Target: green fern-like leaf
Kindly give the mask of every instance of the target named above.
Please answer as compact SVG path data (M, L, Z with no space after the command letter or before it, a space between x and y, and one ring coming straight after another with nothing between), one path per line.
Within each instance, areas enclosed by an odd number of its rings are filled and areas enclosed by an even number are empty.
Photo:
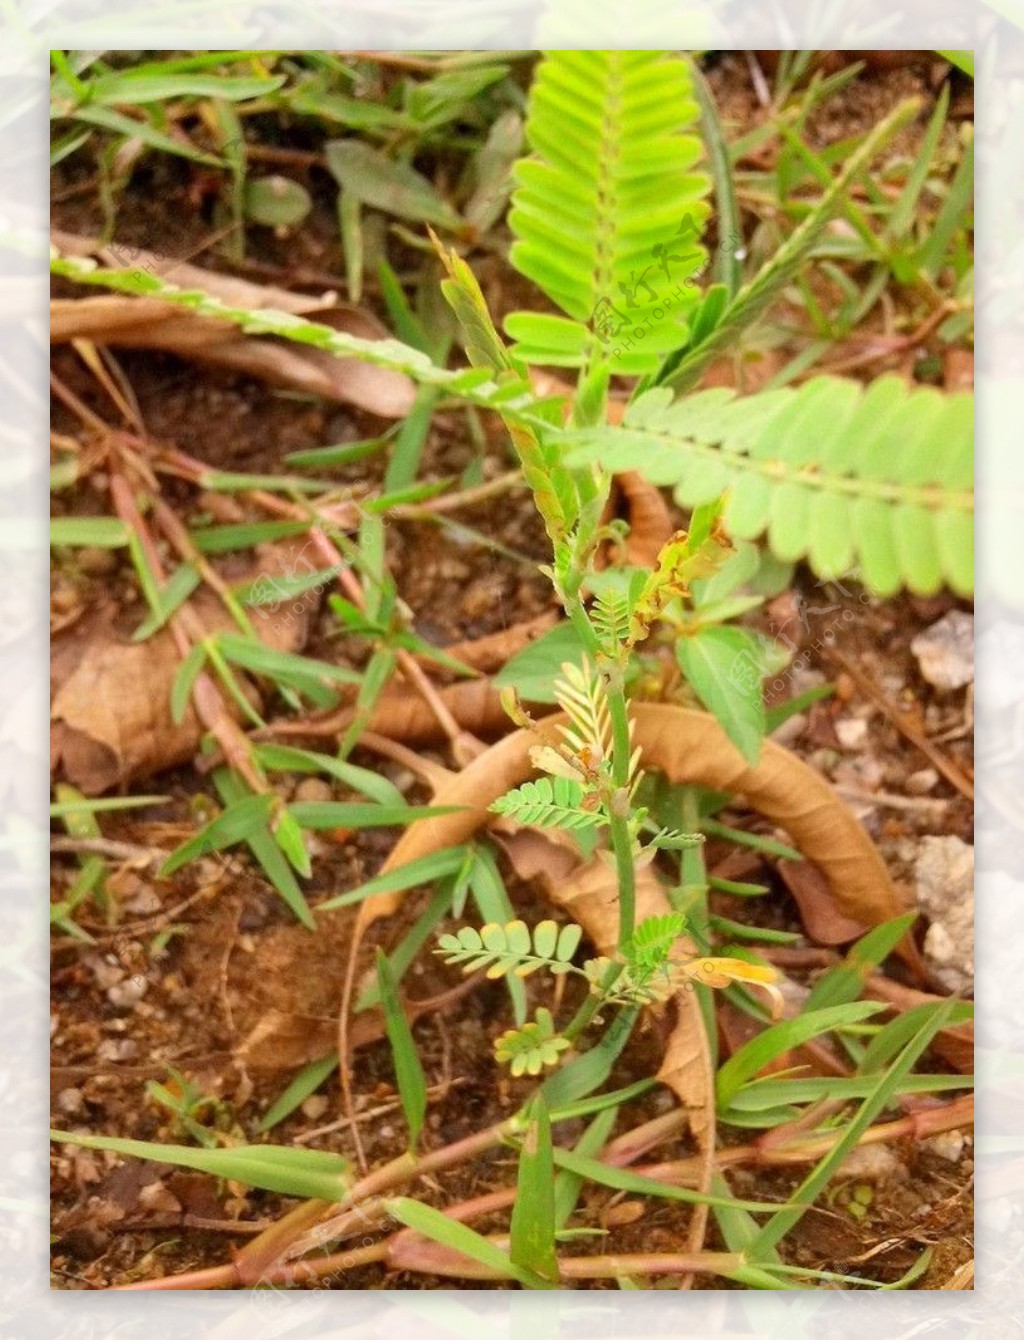
M705 841L705 834L698 832L687 832L683 830L662 828L650 840L647 845L659 850L679 850L691 848L702 845Z
M604 984L606 974L613 961L605 956L585 961L582 970L590 985L591 993L601 995L608 1004L645 1005L664 1002L680 987L682 979L675 964L666 959L653 968L643 967L628 963L624 963L610 990Z
M524 784L496 800L489 808L524 825L532 825L544 828L558 827L573 831L604 823L601 813L580 809L584 796L583 785L568 778L556 777L542 777Z
M631 604L624 593L608 588L596 600L591 612L591 620L604 649L613 651L628 635L631 610Z
M557 1064L560 1052L570 1048L570 1042L556 1033L552 1016L546 1008L540 1007L536 1012L535 1018L518 1029L505 1032L495 1041L495 1057L501 1063L510 1064L511 1074L516 1077L526 1074L537 1076L543 1068Z
M610 713L603 679L592 667L585 656L580 666L570 662L563 663L560 675L554 685L556 699L569 718L571 724L560 729L570 749L578 755L588 751L602 758L607 758L612 749L612 731Z
M618 373L654 371L663 355L685 342L685 317L700 297L694 280L707 261L700 239L710 181L697 167L702 143L690 130L699 118L687 61L659 51L557 51L547 53L539 64L530 93L526 138L533 155L519 162L509 221L515 240L509 256L514 266L541 288L566 316L520 312L508 317L505 328L518 343L515 353L527 362L577 367L587 364L597 352Z
M517 919L503 925L488 923L478 931L470 927L463 927L454 935L447 934L439 937L436 953L452 964L462 964L466 973L486 968L488 977L495 980L513 972L521 978L543 967L555 975L563 975L572 969L572 960L582 937L582 928L572 922L560 928L553 920L539 922L532 933L525 923Z
M674 912L659 916L649 917L637 925L626 952L628 968L635 973L650 973L665 965L671 950L684 928L686 919L682 913Z
M648 392L631 405L620 428L579 430L568 463L600 462L608 470L637 469L653 483L674 485L677 502L690 508L725 493L724 525L731 536L752 539L766 532L771 551L784 562L806 559L819 577L831 579L853 572L878 595L889 596L904 586L919 594L934 594L944 583L963 596L973 591L973 395L966 393L948 395L929 387L909 387L898 376L883 376L866 389L851 380L822 376L803 385L741 398L728 389L712 389L675 402L665 387Z

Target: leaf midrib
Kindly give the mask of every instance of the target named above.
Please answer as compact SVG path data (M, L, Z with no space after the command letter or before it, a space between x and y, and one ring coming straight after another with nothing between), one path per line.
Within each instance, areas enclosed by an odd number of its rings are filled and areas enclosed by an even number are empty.
M941 484L908 485L886 480L872 480L852 475L838 475L822 471L819 466L793 467L781 458L755 458L740 450L723 450L724 444L706 443L650 428L624 427L620 433L680 449L691 454L720 461L728 468L749 474L757 474L776 483L793 483L825 493L844 494L857 498L920 506L932 512L955 510L974 514L974 496L971 490L945 490Z

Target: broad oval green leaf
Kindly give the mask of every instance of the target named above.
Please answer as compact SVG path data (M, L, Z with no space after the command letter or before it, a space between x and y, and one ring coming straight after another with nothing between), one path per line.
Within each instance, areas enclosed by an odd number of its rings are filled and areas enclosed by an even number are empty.
M312 209L312 200L308 191L299 183L278 173L267 176L251 179L247 182L244 197L244 208L246 216L251 222L271 227L291 227L302 222Z
M676 643L677 662L703 704L715 715L731 740L750 763L757 763L766 727L761 683L764 672L763 656L755 639L743 629L724 626L712 626L700 629L691 636L680 637Z
M459 229L463 225L460 217L438 194L429 180L410 166L397 162L379 150L353 139L329 141L325 147L328 168L343 189L368 206L410 221L430 223L449 229Z

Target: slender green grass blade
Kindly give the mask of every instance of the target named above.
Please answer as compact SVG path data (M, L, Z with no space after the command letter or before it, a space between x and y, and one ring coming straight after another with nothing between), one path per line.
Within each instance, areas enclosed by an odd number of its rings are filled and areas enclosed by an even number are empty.
M716 1091L719 1108L727 1107L738 1090L771 1061L787 1051L827 1032L861 1022L886 1008L878 1002L852 1002L803 1014L768 1028L738 1049L719 1069L716 1079Z
M469 878L469 889L484 922L504 925L515 919L516 913L507 891L495 858L488 847L480 845L474 848L475 857ZM523 981L513 973L508 973L505 977L517 1027L525 1022L527 1015L526 991Z
M365 804L354 802L295 802L287 808L302 827L316 829L382 827L402 826L420 819L452 813L462 808L458 806L422 806Z
M446 1216L439 1211L409 1198L400 1197L386 1201L386 1209L390 1216L428 1238L452 1249L496 1272L502 1277L516 1280L526 1288L549 1288L548 1282L515 1265L507 1254L475 1230Z
M257 1131L263 1134L277 1126L301 1105L338 1067L337 1052L332 1052L306 1066L302 1070L268 1109L257 1125Z
M783 1239L832 1177L842 1161L875 1119L894 1099L903 1080L940 1030L947 1025L953 1010L953 1002L947 1000L934 1009L930 1019L907 1044L887 1072L880 1076L877 1085L826 1157L821 1160L790 1197L795 1206L780 1210L765 1224L751 1248L751 1256L762 1255Z
M117 548L127 546L130 538L130 532L126 524L117 517L69 517L50 519L50 545L58 546Z
M563 1229L575 1210L584 1181L583 1176L562 1168L554 1178L555 1231ZM609 1139L617 1118L619 1107L615 1104L597 1113L574 1147L574 1152L585 1157L597 1157Z
M347 1161L340 1155L328 1152L272 1145L243 1145L219 1149L203 1149L177 1145L76 1133L53 1130L50 1139L91 1149L107 1150L129 1156L196 1170L240 1182L248 1186L292 1196L340 1201L350 1185Z
M917 918L917 912L912 912L874 928L865 935L849 950L843 962L828 970L814 985L803 1007L805 1012L852 1001L860 995L868 976L894 950Z
M741 1200L732 1197L709 1194L659 1181L628 1169L615 1167L567 1150L556 1148L553 1152L554 1163L561 1168L566 1168L584 1178L618 1190L691 1204L703 1204L748 1210L764 1213L778 1209L777 1203Z
M460 869L468 849L464 846L448 848L411 862L378 876L355 889L330 899L319 905L318 911L327 911L359 902L375 894L397 892L420 886L456 872Z
M519 1159L516 1196L510 1224L510 1257L514 1264L531 1271L550 1282L550 1287L557 1287L558 1273L555 1239L556 1226L553 1154L549 1114L541 1094L537 1094L530 1107L529 1122L524 1137Z
M268 795L257 796L252 795L234 802L190 839L176 848L161 867L160 875L165 878L189 862L209 853L238 843L267 824L274 798Z
M385 1019L385 1024L394 1062L399 1095L409 1132L409 1149L414 1149L418 1142L427 1110L427 1088L425 1076L420 1062L412 1032L399 998L397 979L384 951L378 947L376 958L378 988Z
M606 1081L616 1060L628 1041L639 1012L631 1006L619 1012L596 1045L568 1062L544 1081L541 1091L550 1110L554 1112L591 1094Z
M310 774L324 773L381 805L405 805L402 793L386 778L375 772L322 753L271 743L255 745L254 752L259 764L269 771L286 771Z

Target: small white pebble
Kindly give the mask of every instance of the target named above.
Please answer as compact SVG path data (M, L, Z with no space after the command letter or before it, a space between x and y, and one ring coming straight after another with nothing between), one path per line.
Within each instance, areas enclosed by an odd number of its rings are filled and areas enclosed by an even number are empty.
M924 1147L937 1156L952 1163L958 1163L965 1147L965 1141L963 1133L958 1130L944 1131L924 1142Z
M907 1170L902 1160L887 1146L883 1144L860 1145L853 1150L842 1163L837 1175L844 1178L857 1178L865 1181L882 1182L890 1180L906 1180Z
M104 1039L97 1046L97 1059L102 1062L118 1062L130 1060L138 1055L138 1044L132 1040L127 1039Z
M933 790L939 781L939 774L934 768L924 768L909 774L905 782L905 790L912 795L924 795Z
M974 681L974 616L961 610L951 610L931 627L916 636L911 643L911 650L917 660L922 677L940 690L952 691Z
M122 982L126 975L126 969L118 962L110 957L96 954L87 957L86 961L91 969L100 989L106 990Z
M79 1088L64 1088L57 1096L56 1104L59 1111L64 1115L74 1115L81 1111L83 1104L83 1094Z
M301 1105L301 1113L310 1120L320 1120L330 1106L330 1100L326 1095L314 1094L307 1098Z
M111 987L106 994L111 1004L120 1009L131 1009L140 1002L148 990L149 984L146 978L139 976L135 976L124 982Z
M868 723L864 720L856 718L845 718L836 721L834 727L836 735L840 743L844 748L853 750L863 747L868 733Z
M141 1188L138 1194L138 1203L145 1209L155 1213L175 1214L181 1211L182 1205L161 1181L155 1181Z
M917 901L928 917L930 924L924 943L924 953L939 978L950 990L964 992L972 990L974 974L974 849L956 836L926 836L921 839L914 867Z

